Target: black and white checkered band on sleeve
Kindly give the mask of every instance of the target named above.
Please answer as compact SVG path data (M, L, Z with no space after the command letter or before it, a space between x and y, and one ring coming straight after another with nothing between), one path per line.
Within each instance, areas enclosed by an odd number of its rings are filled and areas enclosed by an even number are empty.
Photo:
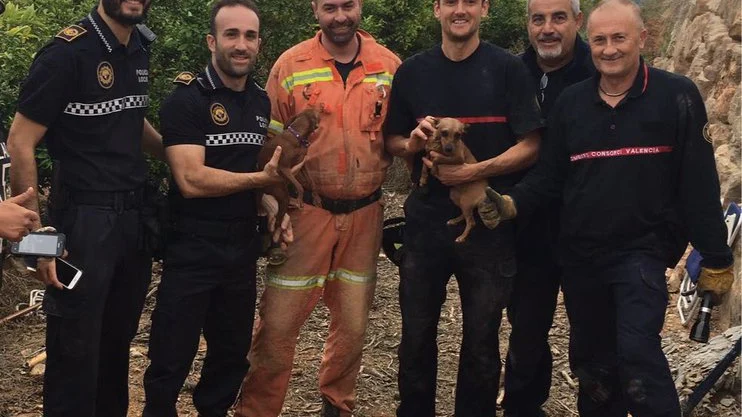
M232 132L234 133L213 134L207 135L206 146L213 146L244 145L250 145L263 146L265 139L265 135L256 133L244 132Z
M98 103L69 103L63 113L78 116L101 116L119 112L130 109L141 108L146 108L149 104L149 99L148 95L132 95Z

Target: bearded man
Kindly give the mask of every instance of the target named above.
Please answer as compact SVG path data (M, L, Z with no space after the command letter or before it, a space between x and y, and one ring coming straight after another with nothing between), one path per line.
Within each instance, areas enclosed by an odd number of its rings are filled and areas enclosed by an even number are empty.
M149 98L149 44L153 37L151 31L135 27L146 18L150 0L102 0L82 21L61 30L38 54L21 89L17 111L9 133L8 146L13 161L11 172L13 193L18 194L38 185L34 149L44 139L55 165L49 210L51 224L65 234L69 261L84 272L79 284L72 290L65 288L57 279L54 259L39 259L36 277L47 285L44 306L47 317L46 351L48 356L44 381L44 417L123 417L127 416L129 345L136 332L151 273L151 255L140 245L141 213L147 169L143 151L162 157L161 137L145 119ZM36 193L23 204L29 209L39 211ZM37 218L33 228L42 226Z
M153 315L149 351L151 362L144 376L146 399L143 417L177 417L176 402L199 346L202 331L208 346L199 381L193 393L193 403L200 416L223 417L234 401L248 367L246 358L251 341L256 295L256 262L260 248L257 230L256 189L280 180L277 169L279 149L263 171L257 171L257 157L262 148L270 115L270 103L266 93L255 81L252 75L260 44L258 8L252 0L219 0L212 5L210 32L205 38L212 58L200 75L184 72L175 78L176 89L163 104L160 112L164 146L173 177L169 197L173 230L167 244L162 278Z

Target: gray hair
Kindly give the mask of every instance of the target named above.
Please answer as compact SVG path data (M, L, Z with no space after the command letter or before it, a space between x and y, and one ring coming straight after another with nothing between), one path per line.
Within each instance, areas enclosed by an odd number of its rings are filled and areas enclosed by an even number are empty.
M574 16L576 16L581 12L580 5L580 0L570 0L570 5ZM526 6L527 8L527 14L530 9L530 6L531 0L527 0Z

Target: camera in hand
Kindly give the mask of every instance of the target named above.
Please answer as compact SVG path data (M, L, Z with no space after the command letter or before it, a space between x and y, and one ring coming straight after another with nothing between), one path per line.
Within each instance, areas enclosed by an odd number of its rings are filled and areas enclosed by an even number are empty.
M712 307L712 298L711 293L707 292L703 294L701 306L696 320L692 327L690 334L690 339L700 343L707 343L709 338Z

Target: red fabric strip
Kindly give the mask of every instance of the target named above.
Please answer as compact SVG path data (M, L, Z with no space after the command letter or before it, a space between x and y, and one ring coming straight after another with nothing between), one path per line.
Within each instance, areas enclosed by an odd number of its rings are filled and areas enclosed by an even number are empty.
M609 150L592 151L573 155L570 157L570 161L574 162L587 159L595 159L608 158L643 155L649 155L672 152L673 148L672 146L656 146L652 147L631 147Z

